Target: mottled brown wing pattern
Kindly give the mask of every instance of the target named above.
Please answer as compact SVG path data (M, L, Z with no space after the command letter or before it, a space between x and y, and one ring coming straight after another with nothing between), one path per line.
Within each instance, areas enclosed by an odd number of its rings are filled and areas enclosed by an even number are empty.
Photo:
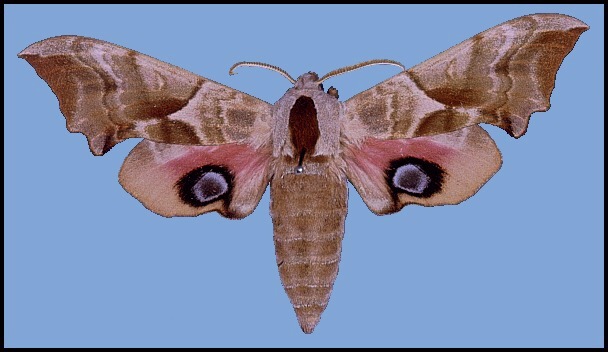
M270 135L269 119L272 113L272 105L253 97L140 53L100 40L76 36L59 36L40 41L23 50L18 56L27 60L58 97L60 108L67 120L68 131L86 134L92 154L102 155L119 142L132 137L142 137L153 141L165 143L199 145L214 145L245 141L257 146L267 141Z
M367 137L383 139L407 138L444 133L480 123L489 123L505 129L511 136L519 137L525 133L532 112L548 110L550 96L553 89L557 70L580 36L589 27L582 22L569 16L554 14L539 14L517 18L485 31L404 72L397 75L346 101L345 123L348 127L348 139L358 142Z

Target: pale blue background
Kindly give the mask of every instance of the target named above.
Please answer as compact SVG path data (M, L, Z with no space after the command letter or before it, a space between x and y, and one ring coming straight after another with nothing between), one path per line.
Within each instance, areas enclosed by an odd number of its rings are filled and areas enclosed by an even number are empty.
M5 5L4 84L5 209L4 346L590 346L603 347L604 314L603 161L604 133L604 6L73 6ZM273 103L290 85L281 75L255 68L241 68L236 76L227 76L228 67L240 60L261 61L280 66L295 76L310 70L320 73L373 58L390 58L411 66L503 21L536 12L557 12L575 16L591 26L559 69L550 112L534 114L527 134L517 141L495 127L487 127L505 156L502 169L473 197L458 206L427 208L412 206L393 216L374 216L351 187L342 263L330 303L313 335L303 335L281 285L275 262L268 192L252 215L242 221L230 221L212 213L198 218L165 219L150 212L121 188L116 177L122 161L137 140L124 141L104 157L93 157L83 135L67 133L55 96L29 65L15 55L33 42L65 33L100 38L156 57ZM340 76L326 83L338 87L343 100L399 72L395 67L373 67Z

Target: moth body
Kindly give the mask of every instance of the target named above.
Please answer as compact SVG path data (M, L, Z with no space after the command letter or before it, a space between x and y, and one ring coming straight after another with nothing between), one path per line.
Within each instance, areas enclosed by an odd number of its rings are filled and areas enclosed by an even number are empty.
M548 110L558 68L588 26L575 18L559 14L536 14L516 18L489 29L407 70L393 60L374 60L332 71L321 78L309 71L296 80L277 67L255 62L241 62L232 66L246 65L270 68L287 77L294 85L274 105L141 53L99 40L77 36L58 36L32 44L18 55L28 61L56 94L69 131L84 133L93 155L103 155L117 143L132 137L144 138L127 156L118 176L122 187L150 210L165 217L194 216L213 211L233 220L248 216L256 207L270 183L270 211L273 223L276 258L280 277L303 331L311 334L327 304L338 272L347 206L347 179L352 184L370 210L379 215L395 213L411 203L426 206L457 204L474 195L501 167L501 155L491 137L479 124L485 123L497 126L516 138L525 134L531 113ZM326 78L371 64L394 64L404 71L341 103L336 89L323 90L321 84Z
M322 85L318 84L318 75L312 72L301 75L293 86L274 104L271 123L272 131L273 157L285 156L300 157L301 148L307 148L306 156L338 156L340 152L340 118L344 108L341 102L333 96L323 91Z
M295 311L302 330L307 333L311 333L318 322L329 301L331 291L338 272L347 206L347 195L346 178L337 176L335 162L323 156L310 158L309 164L313 164L317 172L297 174L293 172L294 162L282 161L277 164L276 172L270 182L270 193L271 197L270 212L273 224L276 259L282 283Z
M338 272L347 206L347 195L346 178L340 168L339 148L340 103L335 96L324 92L315 73L306 73L298 78L295 84L275 105L273 120L275 130L273 142L276 159L270 182L271 201L270 212L273 222L276 259L282 283L295 311L302 330L307 334L313 331L328 303L333 285Z

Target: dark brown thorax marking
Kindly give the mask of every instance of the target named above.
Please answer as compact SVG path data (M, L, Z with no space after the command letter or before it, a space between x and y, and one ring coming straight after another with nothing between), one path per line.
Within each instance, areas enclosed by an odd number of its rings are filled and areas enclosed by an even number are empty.
M305 96L301 96L296 101L290 111L289 120L289 129L292 143L296 154L294 156L299 158L299 165L301 166L303 160L306 155L310 156L314 151L315 146L320 135L317 117L317 111L313 100L309 97Z

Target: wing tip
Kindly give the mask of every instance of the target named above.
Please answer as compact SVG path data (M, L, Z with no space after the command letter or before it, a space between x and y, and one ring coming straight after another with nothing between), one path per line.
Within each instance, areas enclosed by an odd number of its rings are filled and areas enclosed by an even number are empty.
M28 56L32 56L49 55L58 52L65 51L65 47L71 44L74 40L79 39L88 39L90 38L74 35L60 35L41 40L30 45L16 55L20 58L27 59Z
M534 15L523 16L521 17L526 17L530 16L536 19L549 20L556 20L560 21L564 23L565 27L574 28L580 28L586 30L590 28L586 23L572 16L564 14L556 13L539 13Z

